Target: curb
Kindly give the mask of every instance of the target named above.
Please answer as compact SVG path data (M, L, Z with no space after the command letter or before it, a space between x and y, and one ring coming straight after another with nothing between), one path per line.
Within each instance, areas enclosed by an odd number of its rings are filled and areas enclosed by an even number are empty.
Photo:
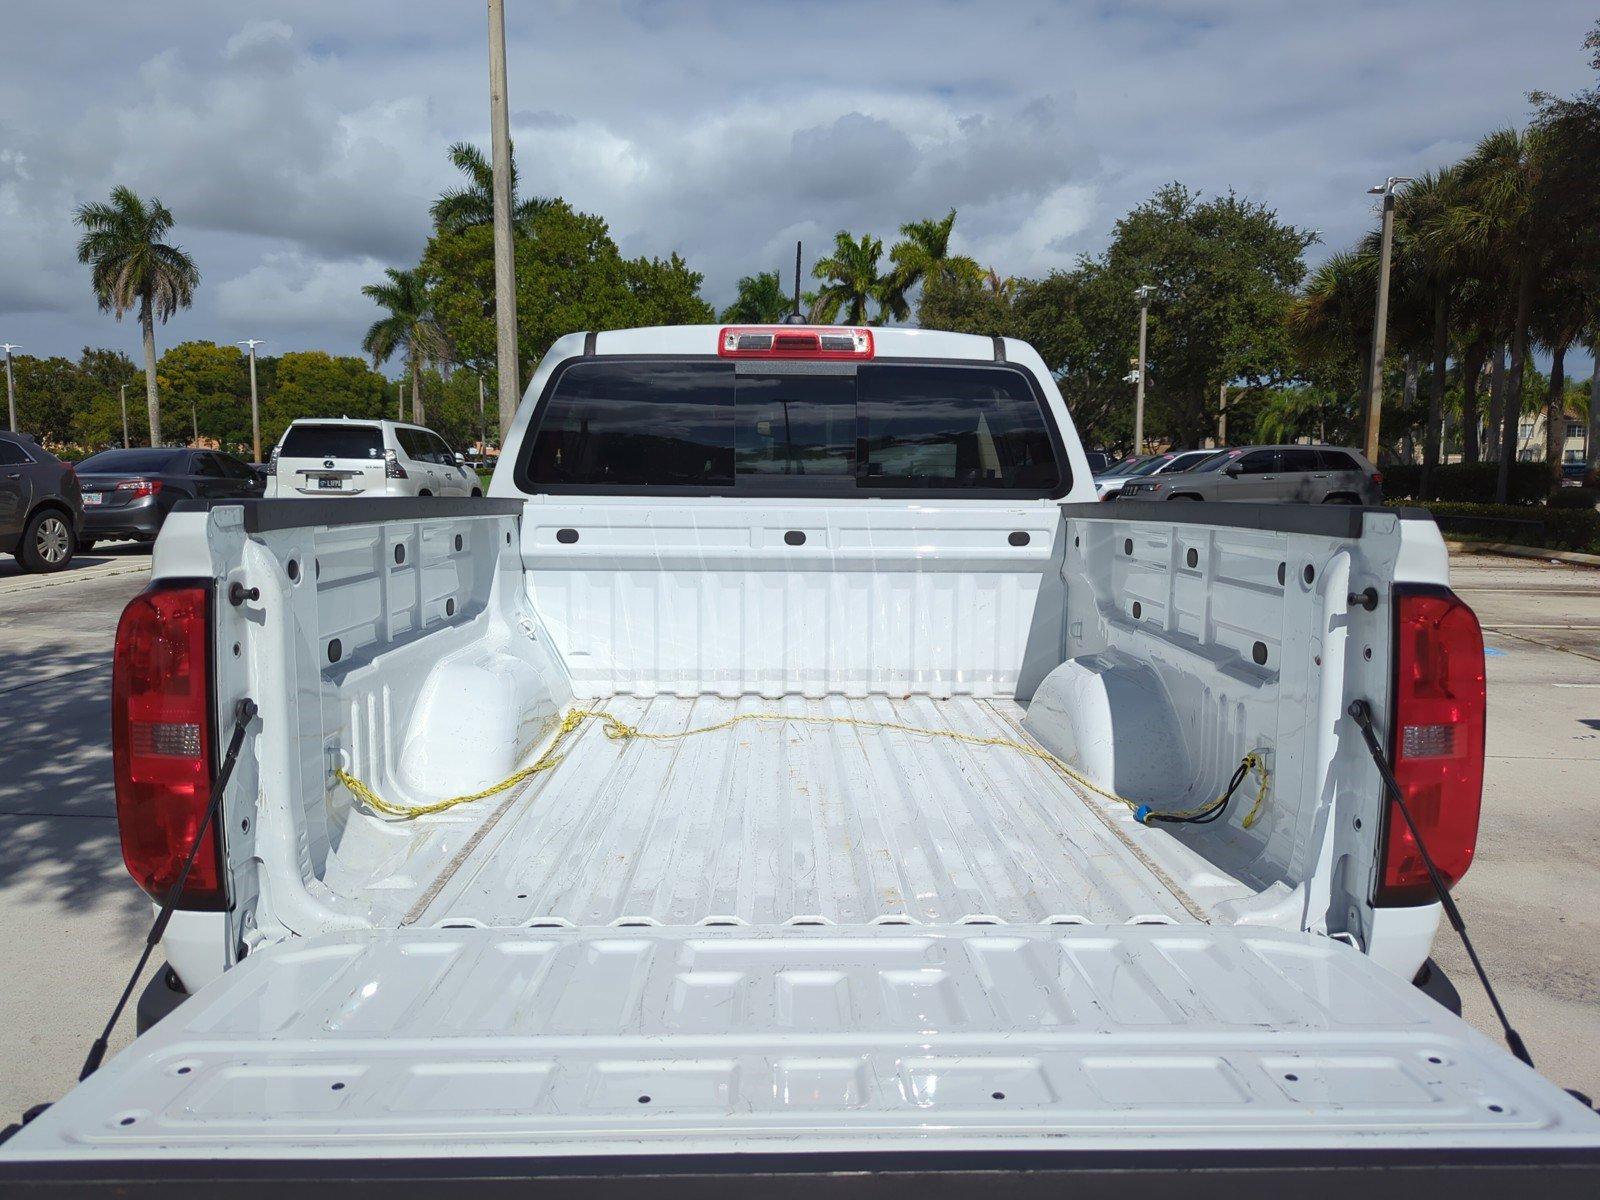
M1456 541L1447 539L1445 543L1450 553L1475 554L1491 554L1530 559L1538 559L1591 567L1600 567L1600 555L1498 543Z
M18 584L8 587L0 586L0 599L11 595L27 593L46 588L61 586L90 579L98 579L136 573L150 573L150 563L145 563L107 570L92 569L75 573L68 571L42 579Z

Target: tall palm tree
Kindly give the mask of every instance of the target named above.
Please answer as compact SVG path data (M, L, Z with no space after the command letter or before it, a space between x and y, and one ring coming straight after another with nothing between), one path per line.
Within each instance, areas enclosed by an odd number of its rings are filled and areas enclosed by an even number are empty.
M1377 262L1372 256L1358 250L1333 254L1315 269L1290 307L1287 319L1289 334L1302 361L1330 367L1352 384L1348 399L1363 419L1369 398L1371 337L1375 313ZM1344 374L1353 367L1353 375Z
M1459 173L1454 167L1428 172L1406 185L1397 199L1394 228L1394 283L1402 343L1407 332L1429 349L1431 362L1429 397L1424 440L1421 486L1426 496L1431 473L1438 465L1442 432L1452 304L1464 273L1464 257L1451 239L1450 210L1458 203ZM1377 253L1379 234L1371 233L1363 246L1368 252Z
M1514 300L1510 325L1511 361L1502 418L1495 500L1506 502L1511 464L1516 454L1516 425L1523 407L1522 389L1535 298L1572 218L1571 208L1577 193L1569 172L1550 172L1551 149L1548 136L1537 125L1527 130L1503 129L1487 135L1460 167L1460 195L1438 227L1437 235L1456 247L1460 256L1486 275L1497 278Z
M792 299L783 290L779 272L770 271L739 279L737 299L720 313L722 322L742 324L775 324L781 322L791 309Z
M74 218L83 231L77 245L78 261L91 266L91 281L101 311L111 311L117 319L136 307L142 332L151 446L162 444L156 369L154 326L157 320L164 324L178 309L190 307L200 276L192 259L178 247L161 241L173 225L172 213L157 199L146 203L130 189L121 185L112 190L109 203L91 202L79 207Z
M884 307L894 320L904 320L909 313L908 294L919 284L931 279L960 277L975 281L982 276L982 270L973 258L950 254L950 241L957 210L952 208L945 218L938 220L928 219L906 223L899 228L903 238L889 250L893 267L884 284Z
M886 280L880 275L878 265L883 253L883 241L867 233L856 239L847 230L837 232L834 253L819 260L813 268L814 277L822 281L810 314L811 321L828 324L843 318L844 324L859 325L876 323L869 318L869 304L879 304L880 316L885 308Z
M447 153L451 163L467 176L467 185L444 193L432 205L430 211L437 229L443 232L458 233L476 226L493 224L493 163L474 145L462 141L450 146ZM554 201L538 196L517 201L517 169L513 152L510 163L510 184L513 226L525 233L534 217L547 210Z
M397 352L403 354L411 381L412 421L418 424L426 424L420 388L421 373L425 365L446 363L449 358L449 341L434 315L427 292L425 278L420 270L399 271L391 268L386 271L388 282L364 286L361 292L389 312L374 322L363 339L362 346L372 357L375 367L387 361Z

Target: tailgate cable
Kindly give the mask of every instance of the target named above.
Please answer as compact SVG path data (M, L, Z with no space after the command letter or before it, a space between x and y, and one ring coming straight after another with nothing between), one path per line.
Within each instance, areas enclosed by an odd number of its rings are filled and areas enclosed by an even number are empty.
M85 1080L99 1068L107 1052L110 1037L155 948L161 940L184 887L204 837L219 809L222 796L230 779L245 736L246 728L259 712L256 703L247 697L235 704L235 721L231 737L196 833L180 870L161 905L159 912L147 936L143 951L102 1033L93 1043L80 1072L79 1081Z
M1246 777L1254 773L1258 783L1254 804L1241 821L1244 829L1253 827L1269 794L1270 774L1263 752L1252 751L1244 756L1221 795L1197 807L1175 812L1162 812L1103 787L1044 748L1006 737L986 737L957 731L858 718L762 712L742 713L713 724L674 732L651 732L627 725L605 710L572 709L561 719L552 742L534 763L479 791L418 806L402 806L383 799L370 785L339 767L332 774L362 805L381 816L398 820L410 820L499 794L533 775L556 768L565 757L557 752L563 741L589 719L602 720L604 736L613 741L670 741L722 730L746 722L844 726L940 738L974 746L1012 749L1052 765L1086 790L1131 809L1137 823L1146 824L1157 821L1181 824L1205 824L1220 818Z
M1409 829L1435 892L1449 921L1462 943L1497 1019L1502 1026L1505 1040L1513 1055L1532 1069L1534 1063L1521 1036L1511 1024L1473 945L1462 916L1436 866L1405 800L1398 782L1374 729L1371 707L1366 700L1356 699L1349 704L1347 712L1360 729L1367 748L1377 767L1385 787Z

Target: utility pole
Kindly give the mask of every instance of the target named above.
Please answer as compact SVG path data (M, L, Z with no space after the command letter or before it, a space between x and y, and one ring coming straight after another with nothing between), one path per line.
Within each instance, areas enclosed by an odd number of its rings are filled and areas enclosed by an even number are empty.
M119 392L121 409L124 449L131 447L126 399L126 388L130 385L125 382L119 386Z
M478 392L478 413L480 432L479 452L482 457L487 457L487 439L485 419L485 387L483 378L480 373L477 378Z
M1227 445L1227 403L1229 386L1225 381L1220 387L1217 445L1220 449Z
M1364 450L1369 461L1376 464L1378 459L1382 398L1382 384L1385 348L1396 185L1413 181L1406 177L1388 177L1385 182L1368 189L1370 194L1382 196L1379 274L1371 358L1366 429Z
M511 196L511 149L508 110L504 10L504 0L488 0L490 105L493 183L493 217L499 422L502 439L512 425L520 398Z
M264 340L251 338L236 343L248 347L251 399L253 462L262 462L256 364L256 346L264 344Z
M18 427L12 365L12 352L22 347L14 344L4 343L6 379L9 415L9 423L8 428L13 432L18 432Z
M1140 285L1134 293L1140 304L1140 310L1133 454L1143 453L1144 439L1144 417L1146 372L1148 299L1153 289L1148 285Z
M396 381L397 385L397 421L405 422L405 382L403 378Z

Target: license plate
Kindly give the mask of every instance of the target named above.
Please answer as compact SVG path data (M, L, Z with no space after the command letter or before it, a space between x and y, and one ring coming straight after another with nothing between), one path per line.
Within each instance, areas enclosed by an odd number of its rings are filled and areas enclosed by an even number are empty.
M102 495L98 493L84 493L82 496L82 501L85 506L97 506L101 504L103 499Z
M317 484L320 489L328 489L337 490L342 488L343 484L343 480L335 477L318 477Z

